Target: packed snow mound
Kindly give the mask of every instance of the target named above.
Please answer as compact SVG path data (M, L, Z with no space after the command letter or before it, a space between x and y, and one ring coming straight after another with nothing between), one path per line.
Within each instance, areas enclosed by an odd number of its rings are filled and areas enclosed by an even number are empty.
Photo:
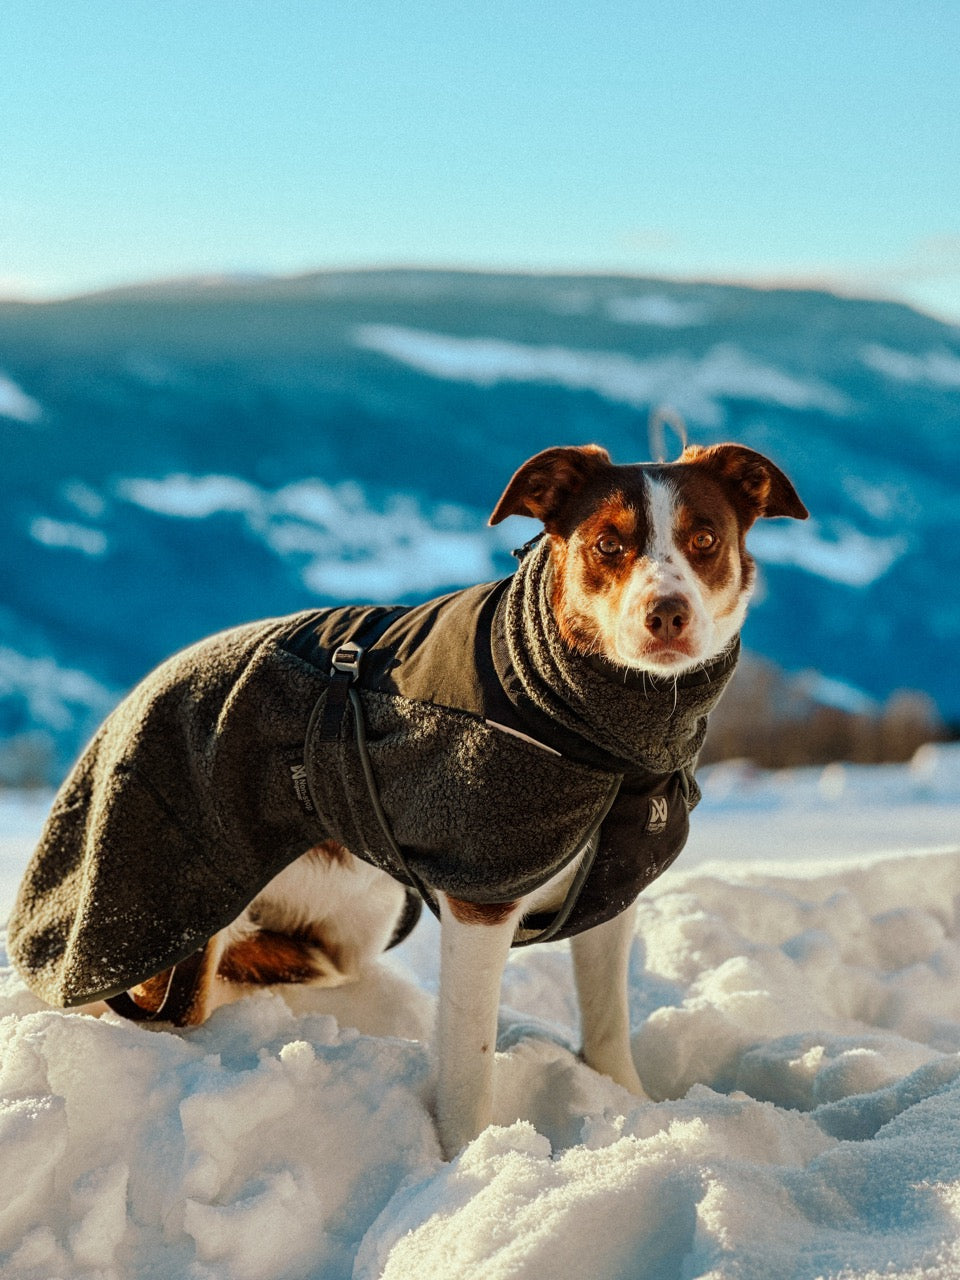
M575 1004L566 943L516 953L507 968L497 1067L496 1123L450 1164L441 1160L430 1113L433 1069L427 1044L436 967L436 925L426 920L402 950L353 989L261 993L218 1010L204 1027L178 1034L41 1008L9 968L0 979L0 1273L6 1279L303 1280L570 1277L796 1278L949 1277L960 1273L960 920L959 850L852 862L825 871L773 873L756 866L667 874L641 898L630 982L635 1058L653 1102L640 1102L578 1061Z

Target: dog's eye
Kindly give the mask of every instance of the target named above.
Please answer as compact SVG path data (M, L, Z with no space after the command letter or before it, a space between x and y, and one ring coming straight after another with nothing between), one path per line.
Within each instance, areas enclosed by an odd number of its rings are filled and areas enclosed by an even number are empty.
M718 540L715 534L708 530L700 530L691 538L691 545L694 550L702 553L711 551L716 547Z
M609 535L600 538L596 544L596 549L604 556L608 557L617 555L621 553L623 549L622 545L618 538Z

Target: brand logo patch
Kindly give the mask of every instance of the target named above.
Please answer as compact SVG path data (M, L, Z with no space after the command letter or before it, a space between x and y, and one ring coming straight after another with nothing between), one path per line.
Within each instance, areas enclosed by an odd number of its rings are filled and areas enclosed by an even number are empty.
M649 803L649 814L645 832L652 834L660 834L666 829L669 813L668 800L663 797L653 797Z
M315 809L309 793L306 765L300 763L288 765L297 799L304 811L310 814L315 814Z

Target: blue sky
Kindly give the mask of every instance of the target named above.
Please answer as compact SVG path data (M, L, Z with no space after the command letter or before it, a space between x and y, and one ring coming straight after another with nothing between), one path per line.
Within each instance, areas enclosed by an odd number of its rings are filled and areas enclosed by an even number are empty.
M0 27L0 294L50 296L147 278L227 271L298 272L322 267L414 264L591 271L820 284L851 292L902 298L960 322L960 5L955 0L684 3L680 0L486 0L479 5L420 0L5 0Z

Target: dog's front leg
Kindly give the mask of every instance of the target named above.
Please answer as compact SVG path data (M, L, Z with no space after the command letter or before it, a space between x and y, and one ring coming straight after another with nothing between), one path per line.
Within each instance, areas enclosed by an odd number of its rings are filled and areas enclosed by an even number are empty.
M635 910L632 905L618 916L573 938L572 944L575 978L581 1012L582 1044L583 1057L587 1064L640 1097L646 1096L633 1061L630 1043L627 981L630 950L633 938Z
M438 1065L437 1122L443 1152L450 1159L490 1123L493 1098L493 1068L501 978L521 908L520 904L476 905L440 894L441 960L437 1047Z

